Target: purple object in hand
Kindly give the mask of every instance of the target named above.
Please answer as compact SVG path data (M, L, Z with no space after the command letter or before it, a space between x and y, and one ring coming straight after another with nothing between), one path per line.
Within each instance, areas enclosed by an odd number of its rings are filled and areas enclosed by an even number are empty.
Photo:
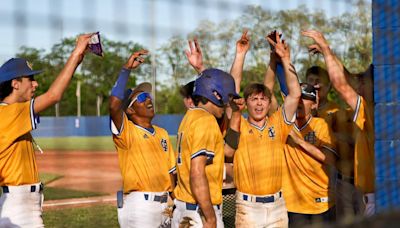
M91 36L88 46L90 51L95 54L99 56L103 56L103 51L101 43L100 36L99 32L96 32L95 34Z

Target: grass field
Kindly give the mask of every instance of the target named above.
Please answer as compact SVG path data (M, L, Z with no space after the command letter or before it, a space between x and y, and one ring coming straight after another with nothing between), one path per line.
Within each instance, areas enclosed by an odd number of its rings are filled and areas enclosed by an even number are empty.
M46 227L67 228L71 227L78 228L83 227L87 228L91 227L95 228L99 227L119 227L118 223L117 214L117 210L115 206L109 205L102 205L100 206L95 206L84 208L76 208L47 211L43 212L43 217L44 223Z
M39 137L35 138L36 141L44 151L49 150L61 150L66 151L70 150L91 151L116 151L111 137L109 136L100 136L98 137L43 137ZM171 143L175 149L176 140L176 136L170 136Z
M107 194L95 192L81 191L74 190L61 188L49 187L45 186L43 194L44 194L44 199L45 201L50 200L57 200L61 199L78 198L89 197L106 195ZM46 185L50 183L63 177L64 176L56 174L48 173L40 173L39 176L41 182Z

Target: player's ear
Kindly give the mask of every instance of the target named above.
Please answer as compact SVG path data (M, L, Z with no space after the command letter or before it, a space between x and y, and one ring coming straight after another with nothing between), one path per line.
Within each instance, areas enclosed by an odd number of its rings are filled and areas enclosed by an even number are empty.
M11 87L14 89L19 89L20 83L20 81L16 79L13 79L11 82Z
M126 109L126 112L128 116L129 116L136 113L134 109L132 108L134 107L130 107Z

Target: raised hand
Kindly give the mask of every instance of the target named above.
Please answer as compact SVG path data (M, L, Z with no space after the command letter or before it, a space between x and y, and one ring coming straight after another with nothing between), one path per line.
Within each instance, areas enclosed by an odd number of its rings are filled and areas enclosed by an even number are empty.
M79 64L82 60L84 55L87 48L88 48L88 44L90 40L90 37L96 33L88 33L90 34L85 34L79 35L76 39L76 44L75 48L72 53L74 55L78 56L79 58Z
M275 50L274 51L281 60L289 60L290 62L290 49L286 42L285 41L280 39L280 36L278 32L275 33L276 42L268 36L266 37L270 45L274 47Z
M242 111L245 107L245 102L244 98L240 98L234 99L233 97L229 97L229 105L231 108L233 112L240 111Z
M133 53L129 58L127 62L125 63L124 68L129 69L134 69L143 63L144 61L143 55L147 55L148 53L148 51L143 49Z
M315 30L306 30L301 32L302 35L313 39L315 43L315 44L309 46L309 52L313 54L318 53L318 52L323 54L325 51L329 50L329 46L323 34Z
M189 62L192 66L198 73L202 72L205 68L203 64L203 58L201 49L199 44L196 38L193 39L195 40L188 40L189 48L189 50L185 50L185 53L187 58Z
M248 35L248 31L249 30L245 29L242 34L241 38L236 42L236 53L239 54L244 54L249 50L250 46L250 37Z

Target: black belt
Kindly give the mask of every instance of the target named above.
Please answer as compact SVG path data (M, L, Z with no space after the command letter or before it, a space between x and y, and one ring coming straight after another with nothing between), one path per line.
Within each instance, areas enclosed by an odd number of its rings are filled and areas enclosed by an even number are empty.
M155 195L153 199L153 201L159 202L162 203L166 203L168 199L168 195L163 195L161 196ZM149 200L149 194L144 194L144 196L145 200Z
M10 191L8 186L2 186L2 189L3 193L9 193ZM36 192L36 189L37 185L31 185L30 193L31 192ZM43 186L42 182L39 186L39 192L42 192L44 187Z
M354 177L350 177L342 175L341 173L337 173L337 178L346 182L350 183L354 185Z
M186 203L186 210L196 211L198 208L198 204L187 203L186 201L185 205ZM216 206L219 211L220 209L220 205L213 205Z

